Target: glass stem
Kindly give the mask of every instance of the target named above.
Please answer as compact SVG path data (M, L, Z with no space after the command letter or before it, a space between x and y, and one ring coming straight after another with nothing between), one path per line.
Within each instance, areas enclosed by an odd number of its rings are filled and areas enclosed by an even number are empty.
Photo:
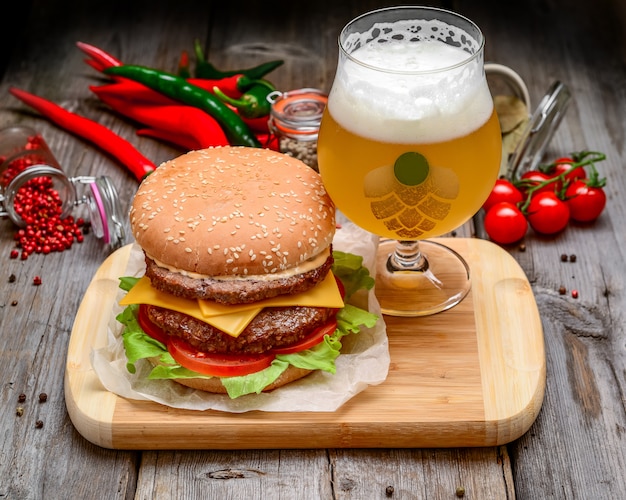
M419 245L419 241L407 240L398 240L396 244L394 252L390 254L387 263L387 270L390 272L407 271L424 272L428 270L429 265L425 255L420 252Z

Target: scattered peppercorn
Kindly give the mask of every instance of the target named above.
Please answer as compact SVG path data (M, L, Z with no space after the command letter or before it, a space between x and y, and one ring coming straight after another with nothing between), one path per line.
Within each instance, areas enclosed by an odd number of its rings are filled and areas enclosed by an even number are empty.
M35 276L33 279L33 284L36 286L38 286L42 284L42 281L40 276Z
M462 486L458 486L456 489L455 493L457 497L464 497L465 493L465 488Z
M23 407L18 406L16 409L16 416L20 417L23 416L24 412L24 411Z
M560 286L559 289L559 294L562 295L566 294L567 291L565 287L564 286Z
M576 256L577 255L573 254L571 256L570 254L569 261L572 262L576 262Z
M41 420L37 420L35 423L35 427L38 428L38 429L43 427L43 421Z
M9 283L13 283L16 281L16 277L15 274L11 274L9 277L8 281Z
M385 494L387 497L391 497L395 491L393 486L389 485L390 486L387 486L385 490Z
M46 402L48 397L46 393L40 393L39 396L39 402L42 403Z
M519 251L524 252L526 251L526 245L523 243L522 242L519 246Z
M15 306L19 303L18 302L17 300L13 300L11 303L11 306Z
M572 298L577 299L579 295L579 292L576 290L572 290L571 294Z
M21 403L25 402L26 400L26 395L24 393L20 393L18 397L18 402Z
M14 235L16 246L10 253L10 258L25 260L33 253L44 253L59 252L69 249L75 241L82 242L84 237L81 227L84 223L80 224L71 216L62 217L63 207L63 202L59 193L54 187L53 180L49 177L43 176L33 178L24 183L16 192L14 202L15 213L24 221L25 227L18 229ZM3 173L0 179L0 186L6 187L16 175L29 168L33 165L36 159L28 155L21 155L13 161ZM33 141L26 149L36 148L36 141L42 140L38 135L30 140Z
M567 254L561 254L560 259L563 262L567 262L568 258Z

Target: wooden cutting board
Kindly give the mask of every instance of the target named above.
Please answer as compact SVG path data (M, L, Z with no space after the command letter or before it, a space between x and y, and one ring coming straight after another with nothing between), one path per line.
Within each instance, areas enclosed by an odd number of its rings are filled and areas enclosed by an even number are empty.
M153 402L127 400L105 390L90 365L90 351L106 345L107 325L117 292L118 277L124 272L130 251L130 245L115 252L103 263L90 284L76 316L68 349L65 383L66 404L73 424L86 439L102 447L117 449L251 449L286 448L374 448L492 446L510 442L525 433L538 415L544 396L546 371L542 326L530 284L516 261L500 247L487 241L467 238L439 239L464 256L473 272L472 290L462 303L448 311L423 318L395 318L386 316L391 362L388 379L380 385L369 387L334 412L277 413L256 411L244 413L232 413L173 409Z

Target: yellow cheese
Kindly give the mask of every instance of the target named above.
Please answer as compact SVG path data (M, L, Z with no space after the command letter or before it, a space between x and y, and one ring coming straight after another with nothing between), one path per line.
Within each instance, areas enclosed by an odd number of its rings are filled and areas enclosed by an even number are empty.
M236 338L264 307L303 306L316 307L340 308L344 305L333 274L329 273L325 279L314 288L306 292L290 296L282 296L264 300L251 304L233 305L227 306L204 300L193 300L176 297L158 290L152 287L148 278L144 276L137 283L120 301L120 305L141 304L147 304L165 308L183 313L205 322Z

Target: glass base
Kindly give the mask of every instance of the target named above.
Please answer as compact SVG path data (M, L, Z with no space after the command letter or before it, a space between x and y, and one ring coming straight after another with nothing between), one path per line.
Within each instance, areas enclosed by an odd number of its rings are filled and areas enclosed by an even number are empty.
M469 268L466 262L458 253L442 244L427 240L419 242L419 250L425 259L420 269L402 270L393 270L388 258L393 255L398 242L393 240L382 240L378 248L375 291L382 310L385 315L412 317L431 315L451 308L463 300L471 288Z

